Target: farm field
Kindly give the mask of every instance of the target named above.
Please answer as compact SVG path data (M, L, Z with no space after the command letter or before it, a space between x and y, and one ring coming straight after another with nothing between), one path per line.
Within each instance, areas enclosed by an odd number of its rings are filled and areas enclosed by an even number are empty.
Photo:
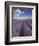
M32 19L13 19L13 26L12 37L16 37L23 36L32 36Z

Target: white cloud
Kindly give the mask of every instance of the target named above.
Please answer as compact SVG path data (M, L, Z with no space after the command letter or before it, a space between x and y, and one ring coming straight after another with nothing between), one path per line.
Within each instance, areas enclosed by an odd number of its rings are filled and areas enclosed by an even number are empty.
M22 13L23 12L19 9L14 10L14 14L13 12L14 16L20 16Z
M16 12L19 12L21 14L22 13L20 9L16 9Z
M24 10L22 13L24 14Z
M15 9L13 15L14 13L14 19L26 19L31 18L29 17L25 15L24 16L24 11L22 11L19 9Z

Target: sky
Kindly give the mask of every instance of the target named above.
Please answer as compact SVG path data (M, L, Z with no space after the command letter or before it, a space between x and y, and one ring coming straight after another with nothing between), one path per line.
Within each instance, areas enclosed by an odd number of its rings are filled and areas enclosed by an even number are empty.
M16 7L12 8L12 14L14 18L32 18L32 9L30 8L23 8Z

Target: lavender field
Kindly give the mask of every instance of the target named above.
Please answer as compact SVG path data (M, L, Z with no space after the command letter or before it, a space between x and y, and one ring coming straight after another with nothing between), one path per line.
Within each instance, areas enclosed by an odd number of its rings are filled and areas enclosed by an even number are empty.
M32 36L32 8L28 8L20 7L12 7L12 11L13 21L13 26L12 37L17 37L28 36Z
M32 36L32 19L14 19L13 22L13 26L12 37L16 37L23 36Z

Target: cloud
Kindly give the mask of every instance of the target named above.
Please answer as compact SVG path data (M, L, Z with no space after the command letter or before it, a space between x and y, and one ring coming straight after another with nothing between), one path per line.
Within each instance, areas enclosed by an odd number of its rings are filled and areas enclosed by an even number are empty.
M14 16L21 16L22 12L20 9L18 9L14 10L14 14L13 12Z
M16 12L19 12L21 15L22 11L20 9L16 9Z
M29 15L25 15L24 11L21 11L21 10L17 8L18 9L14 9L13 11L14 13L13 12L14 19L18 19L16 18L20 19L24 19L31 18Z
M22 13L24 14L24 10Z

